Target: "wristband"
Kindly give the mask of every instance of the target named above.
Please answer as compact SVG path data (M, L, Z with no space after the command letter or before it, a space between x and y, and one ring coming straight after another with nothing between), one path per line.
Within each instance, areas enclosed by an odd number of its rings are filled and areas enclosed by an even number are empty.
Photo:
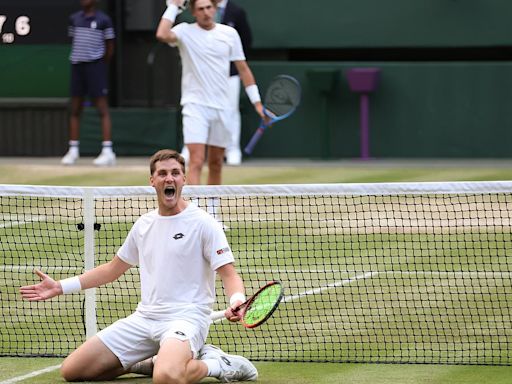
M173 23L174 23L177 16L180 13L178 7L174 4L170 4L167 8L162 16L162 18L163 18L172 22Z
M68 294L78 292L82 289L80 281L78 276L74 277L73 277L61 280L59 282L61 285L63 294Z
M181 5L176 6L179 8L180 12L178 14L185 10L188 6L189 2L189 0L184 0ZM169 6L174 4L172 0L166 0L166 6L169 7Z
M231 307L234 303L239 301L244 302L246 301L246 298L244 294L240 292L235 292L230 298L229 302Z
M258 87L256 84L251 84L253 85L250 85L245 88L246 93L250 100L252 104L254 104L258 102L261 102L261 99Z

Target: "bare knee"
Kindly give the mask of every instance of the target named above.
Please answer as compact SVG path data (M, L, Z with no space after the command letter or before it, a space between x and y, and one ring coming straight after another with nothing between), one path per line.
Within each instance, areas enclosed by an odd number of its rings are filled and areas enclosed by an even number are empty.
M216 172L220 173L222 171L223 163L223 158L218 158L220 159L208 159L208 165L210 172Z
M183 375L175 375L170 372L160 370L153 372L153 384L186 384L187 382L188 381L184 380Z
M71 382L74 381L78 381L81 379L78 375L76 371L76 370L73 369L69 363L67 363L67 358L62 364L60 369L60 373L62 377L65 381Z

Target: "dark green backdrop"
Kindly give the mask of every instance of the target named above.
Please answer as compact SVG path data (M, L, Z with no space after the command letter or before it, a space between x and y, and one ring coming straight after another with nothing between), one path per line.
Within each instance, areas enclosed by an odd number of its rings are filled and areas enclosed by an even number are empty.
M248 11L250 22L254 29L254 48L286 47L315 48L338 47L433 47L490 46L511 45L510 18L512 11L512 2L508 0L330 0L318 2L307 0L237 0Z
M379 88L370 97L371 156L379 158L419 157L511 157L512 59L496 61L479 56L479 60L446 61L441 59L427 60L429 54L422 54L422 61L411 61L410 53L404 61L315 61L315 53L308 60L299 62L282 59L269 61L257 60L249 62L263 91L273 76L284 72L299 78L304 90L303 102L295 115L277 125L266 134L254 152L254 157L354 158L359 156L359 95L350 92L345 75L346 69L354 67L377 67L382 71ZM256 53L286 49L313 49L311 53L326 49L392 49L447 49L454 47L508 52L512 44L509 18L512 13L512 2L503 0L361 0L357 1L333 0L322 2L320 7L310 1L238 0L247 9L254 32ZM168 108L144 109L147 97L146 56L154 43L153 30L132 40L121 32L118 49L122 50L116 67L122 74L116 88L132 94L132 99L124 99L113 109L114 123L114 138L120 147L120 154L144 154L160 146L179 146L179 117L176 106L171 103ZM0 112L2 108L2 100L16 98L64 98L68 96L69 66L68 62L69 46L60 44L40 45L5 45L0 45ZM84 121L82 133L84 146L94 152L99 128L93 112L89 112ZM243 144L248 141L259 120L242 94L243 130ZM156 77L152 83L168 89L168 82ZM0 131L5 136L15 129L10 127ZM318 81L318 72L327 80L326 84ZM140 134L146 124L151 134ZM158 68L175 68L159 62ZM0 113L0 128L6 124ZM17 125L27 121L20 115ZM161 139L156 141L151 139L154 134Z

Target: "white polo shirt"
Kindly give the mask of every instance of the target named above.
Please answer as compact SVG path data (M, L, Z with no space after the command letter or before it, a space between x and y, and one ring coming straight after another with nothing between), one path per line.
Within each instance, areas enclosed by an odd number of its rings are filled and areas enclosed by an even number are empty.
M203 29L196 23L180 23L172 28L178 39L177 46L179 50L182 62L182 87L181 106L190 103L195 103L218 109L225 109L229 107L229 88L228 84L230 61L236 61L245 60L241 39L237 31L232 27L218 23L210 30Z
M209 316L215 299L215 285L216 269L226 264L234 262L234 258L221 225L210 215L192 203L185 210L175 216L160 216L156 210L143 215L135 223L117 254L124 261L132 265L139 265L141 284L141 301L136 310L150 317L182 316L189 319L194 313L199 317Z

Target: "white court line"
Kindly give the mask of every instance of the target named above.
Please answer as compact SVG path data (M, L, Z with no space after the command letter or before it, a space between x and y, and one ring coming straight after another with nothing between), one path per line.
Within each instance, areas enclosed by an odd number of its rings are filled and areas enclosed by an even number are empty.
M37 215L30 217L26 220L14 220L4 224L0 224L0 229L7 228L22 226L33 222L40 222L46 220L46 216L44 215ZM10 218L9 217L1 216L0 219L10 220Z
M380 272L368 272L366 273L357 275L353 277L336 282L328 284L324 286L303 292L296 295L289 296L285 296L282 300L282 302L287 302L296 300L304 296L321 293L323 291L333 288L342 286L347 285L358 280L363 279L369 278L377 275Z
M45 373L51 372L60 368L61 365L55 365L57 366L52 366L26 374L22 376L15 377L4 381L1 381L0 384L12 384L28 379L32 378Z
M433 276L456 277L512 277L512 271L419 271L411 271L390 270L386 271L376 271L377 274L393 275L416 276L414 275ZM308 270L286 269L281 269L277 270L270 270L273 275L286 274L293 274L299 272L303 274L311 274L334 273L347 274L354 273L356 271L332 269L312 269ZM250 273L252 274L257 273L262 274L269 273L268 269L257 269L241 268L238 270L242 273ZM349 278L348 280L355 279L353 278Z
M56 271L79 271L81 272L85 269L82 267L73 267L51 266L45 266L37 265L39 266L31 265L26 266L12 265L0 265L0 271L19 272L32 272L36 270L41 270L45 272Z

